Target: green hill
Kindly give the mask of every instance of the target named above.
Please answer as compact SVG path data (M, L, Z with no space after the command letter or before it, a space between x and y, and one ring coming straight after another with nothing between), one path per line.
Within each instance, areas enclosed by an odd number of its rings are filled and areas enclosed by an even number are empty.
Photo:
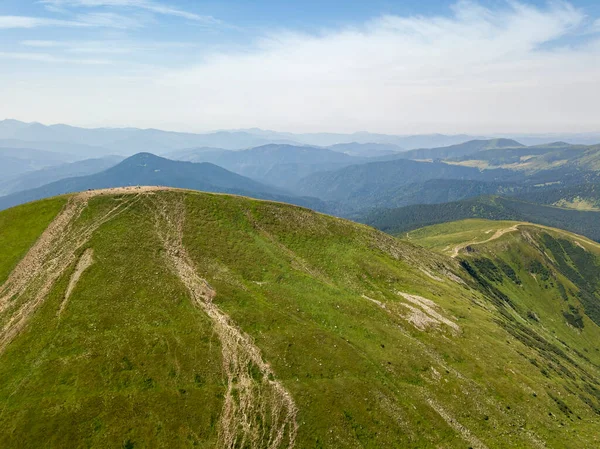
M0 448L79 447L364 448L485 448L594 447L600 430L600 329L596 312L599 253L595 245L564 232L522 228L494 241L493 253L476 252L452 258L363 226L289 205L226 195L145 187L86 192L23 205L0 214Z
M563 229L586 236L596 241L600 241L600 212L593 210L581 210L533 203L514 198L493 196L486 196L440 204L422 204L396 208L384 209L375 209L359 217L359 221L392 234L399 234L419 228L436 224L474 218L497 220L509 220L529 222Z

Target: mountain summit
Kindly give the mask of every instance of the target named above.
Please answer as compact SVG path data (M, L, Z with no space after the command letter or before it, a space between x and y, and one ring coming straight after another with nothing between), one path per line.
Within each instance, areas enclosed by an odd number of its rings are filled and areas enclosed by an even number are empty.
M442 241L434 228L410 237L433 248L426 249L363 226L293 206L233 196L153 187L129 187L84 192L27 204L0 213L0 442L0 447L212 447L229 448L398 447L409 448L594 447L599 430L600 396L598 288L600 252L597 244L568 233L521 224L461 224ZM128 164L139 164L149 160L142 156Z

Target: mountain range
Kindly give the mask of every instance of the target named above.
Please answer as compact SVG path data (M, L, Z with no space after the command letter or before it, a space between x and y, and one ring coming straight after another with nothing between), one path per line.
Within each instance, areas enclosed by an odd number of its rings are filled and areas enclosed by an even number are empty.
M182 160L194 162L209 162L245 176L278 186L291 188L303 178L315 172L335 170L350 165L363 163L369 159L354 156L344 153L316 147L271 144L241 151L212 150L204 148L178 151L167 155L171 159Z
M317 210L323 209L324 203L314 198L302 198L294 196L284 190L258 182L209 163L197 163L173 161L147 153L141 153L131 157L104 171L88 175L63 179L32 189L21 191L0 197L0 210L36 200L69 193L96 189L133 186L165 186L214 192L231 193L298 204L313 208Z
M233 130L225 130L201 134L195 133L175 132L152 129L124 128L83 128L60 124L47 126L39 123L27 123L10 119L0 121L0 147L23 147L62 151L85 159L114 154L128 156L141 152L150 152L161 155L174 151L188 148L209 147L231 150L246 149L269 144L281 144L329 147L335 151L350 152L358 150L361 156L382 156L381 152L450 146L477 139L489 139L490 137L461 134L457 135L430 134L420 135L391 135L363 132L349 134L337 133L289 133L255 129ZM572 143L588 144L600 141L600 135L575 135L523 136L518 137L531 144L544 144L563 139ZM342 147L336 148L338 144L354 145L354 150ZM365 155L364 151L369 145L373 151ZM368 146L360 148L360 144Z

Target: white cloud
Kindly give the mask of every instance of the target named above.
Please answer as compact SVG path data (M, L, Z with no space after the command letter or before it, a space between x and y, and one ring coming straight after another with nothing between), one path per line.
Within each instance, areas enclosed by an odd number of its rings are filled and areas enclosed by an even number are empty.
M29 61L49 63L58 63L92 65L104 65L112 63L106 60L90 59L74 59L58 57L54 55L45 53L17 52L0 52L0 59L9 59Z
M89 26L120 29L133 29L142 27L143 23L139 20L137 18L113 13L101 12L93 12L95 13L80 14L76 16L76 20Z
M600 74L600 41L595 35L581 33L589 20L582 12L565 3L554 3L544 9L513 2L503 9L489 10L475 3L462 1L454 6L453 15L448 17L408 17L386 16L357 27L326 31L318 35L280 32L264 37L244 52L223 52L201 57L184 70L162 67L127 78L121 69L111 76L51 79L44 82L50 87L42 92L29 88L7 90L5 82L0 82L0 97L9 99L0 106L0 116L22 116L30 112L32 98L44 98L44 104L35 103L38 115L30 120L76 122L83 116L87 123L165 127L174 123L186 129L211 129L257 127L296 131L351 131L364 130L395 133L430 132L532 132L597 130L600 122L600 90L596 87ZM580 43L562 44L562 38L576 36ZM66 103L61 98L78 99Z
M43 48L51 48L55 47L60 46L60 42L56 41L46 40L28 40L20 42L20 44L28 47Z
M185 42L176 42L140 41L123 39L125 40L64 40L60 41L52 40L26 40L19 42L19 45L30 48L42 49L51 49L55 51L60 51L73 54L129 54L137 56L133 60L138 60L143 52L152 55L159 53L166 52L189 50L201 48L198 44L194 44Z
M50 27L50 26L69 27L79 27L88 26L87 24L68 20L60 20L48 18L44 18L23 16L0 16L0 29L23 28Z
M28 29L42 27L74 27L78 28L91 27L126 29L138 28L143 26L142 22L133 17L110 13L94 12L96 13L80 14L75 16L74 20L61 20L49 18L22 16L0 16L0 29L8 29L23 28Z
M157 14L175 16L195 21L209 25L213 25L220 24L220 21L211 16L205 15L201 15L189 12L160 3L147 0L42 0L39 2L57 10L56 8L77 7L114 7L135 8L145 10Z

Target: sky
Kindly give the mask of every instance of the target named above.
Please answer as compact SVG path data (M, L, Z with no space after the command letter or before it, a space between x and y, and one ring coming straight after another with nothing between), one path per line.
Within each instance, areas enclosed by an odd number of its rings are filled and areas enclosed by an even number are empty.
M347 132L366 131L396 134L441 133L459 134L600 132L600 3L596 0L553 1L529 0L393 0L301 0L0 0L0 118L89 126L129 126L200 132L223 129L259 128L295 132Z

